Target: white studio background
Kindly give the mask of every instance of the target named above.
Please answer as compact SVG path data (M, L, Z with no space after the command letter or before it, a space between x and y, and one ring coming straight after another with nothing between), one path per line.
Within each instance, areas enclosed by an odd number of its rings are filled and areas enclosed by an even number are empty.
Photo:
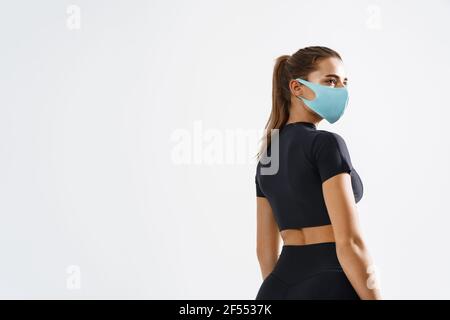
M449 115L450 2L446 0L418 1L185 1L139 0L1 1L0 10L0 253L0 298L35 298L212 299L253 299L262 281L255 250L256 232L255 155L259 136L270 113L272 71L275 58L310 45L325 45L342 54L349 78L351 100L344 117L332 126L322 120L318 128L337 132L346 139L354 165L363 179L365 195L358 206L364 234L379 272L384 299L450 299L450 259L448 255L450 215L448 197L450 176Z

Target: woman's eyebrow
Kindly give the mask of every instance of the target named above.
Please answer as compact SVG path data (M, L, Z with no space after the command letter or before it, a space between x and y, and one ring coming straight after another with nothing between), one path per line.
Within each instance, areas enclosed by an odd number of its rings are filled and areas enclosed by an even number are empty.
M333 77L337 79L341 79L340 78L338 75L334 74L328 74L324 76L327 77ZM344 81L348 81L348 80L347 76L345 79L344 77Z

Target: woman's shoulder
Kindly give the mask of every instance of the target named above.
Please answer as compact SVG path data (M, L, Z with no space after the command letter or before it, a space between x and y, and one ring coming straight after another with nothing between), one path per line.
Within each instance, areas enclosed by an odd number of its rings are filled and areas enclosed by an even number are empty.
M339 146L345 146L346 144L344 137L340 134L335 132L319 129L315 131L315 134L313 138L313 143L326 144L336 144Z
M334 151L340 154L345 157L350 158L349 150L348 149L347 144L344 138L341 134L335 132L324 130L316 130L315 135L312 142L311 149L312 153L317 155L317 154L325 152L330 152Z
M316 136L320 138L319 139L327 140L328 139L335 139L344 140L344 139L340 133L339 135L339 133L321 129L318 129L314 132L316 132Z

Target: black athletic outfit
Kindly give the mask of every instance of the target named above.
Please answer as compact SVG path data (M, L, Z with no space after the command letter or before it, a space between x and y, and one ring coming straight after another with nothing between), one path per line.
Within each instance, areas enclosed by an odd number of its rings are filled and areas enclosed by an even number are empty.
M322 182L340 173L346 172L350 174L355 202L359 201L363 194L363 184L358 174L354 168L344 139L338 134L323 130L318 130L313 123L305 122L293 122L282 127L278 133L278 144L279 148L278 169L275 174L265 174L261 172L261 168L274 166L274 160L265 165L259 160L255 176L256 192L257 197L266 197L270 204L279 230L318 226L331 224L322 193ZM307 245L283 245L281 253L273 271L264 279L255 299L359 299L359 298L346 276L337 258L335 242L327 242ZM272 147L270 143L266 155L270 157Z

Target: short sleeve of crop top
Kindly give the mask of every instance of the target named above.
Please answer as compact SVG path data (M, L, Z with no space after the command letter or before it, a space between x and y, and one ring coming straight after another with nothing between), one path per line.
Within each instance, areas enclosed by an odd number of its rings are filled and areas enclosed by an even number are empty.
M350 155L344 140L339 134L333 132L323 131L318 134L313 140L311 154L312 152L312 157L317 167L321 182L323 182L332 177L340 173L344 173L345 172L350 173L352 169L352 165Z

